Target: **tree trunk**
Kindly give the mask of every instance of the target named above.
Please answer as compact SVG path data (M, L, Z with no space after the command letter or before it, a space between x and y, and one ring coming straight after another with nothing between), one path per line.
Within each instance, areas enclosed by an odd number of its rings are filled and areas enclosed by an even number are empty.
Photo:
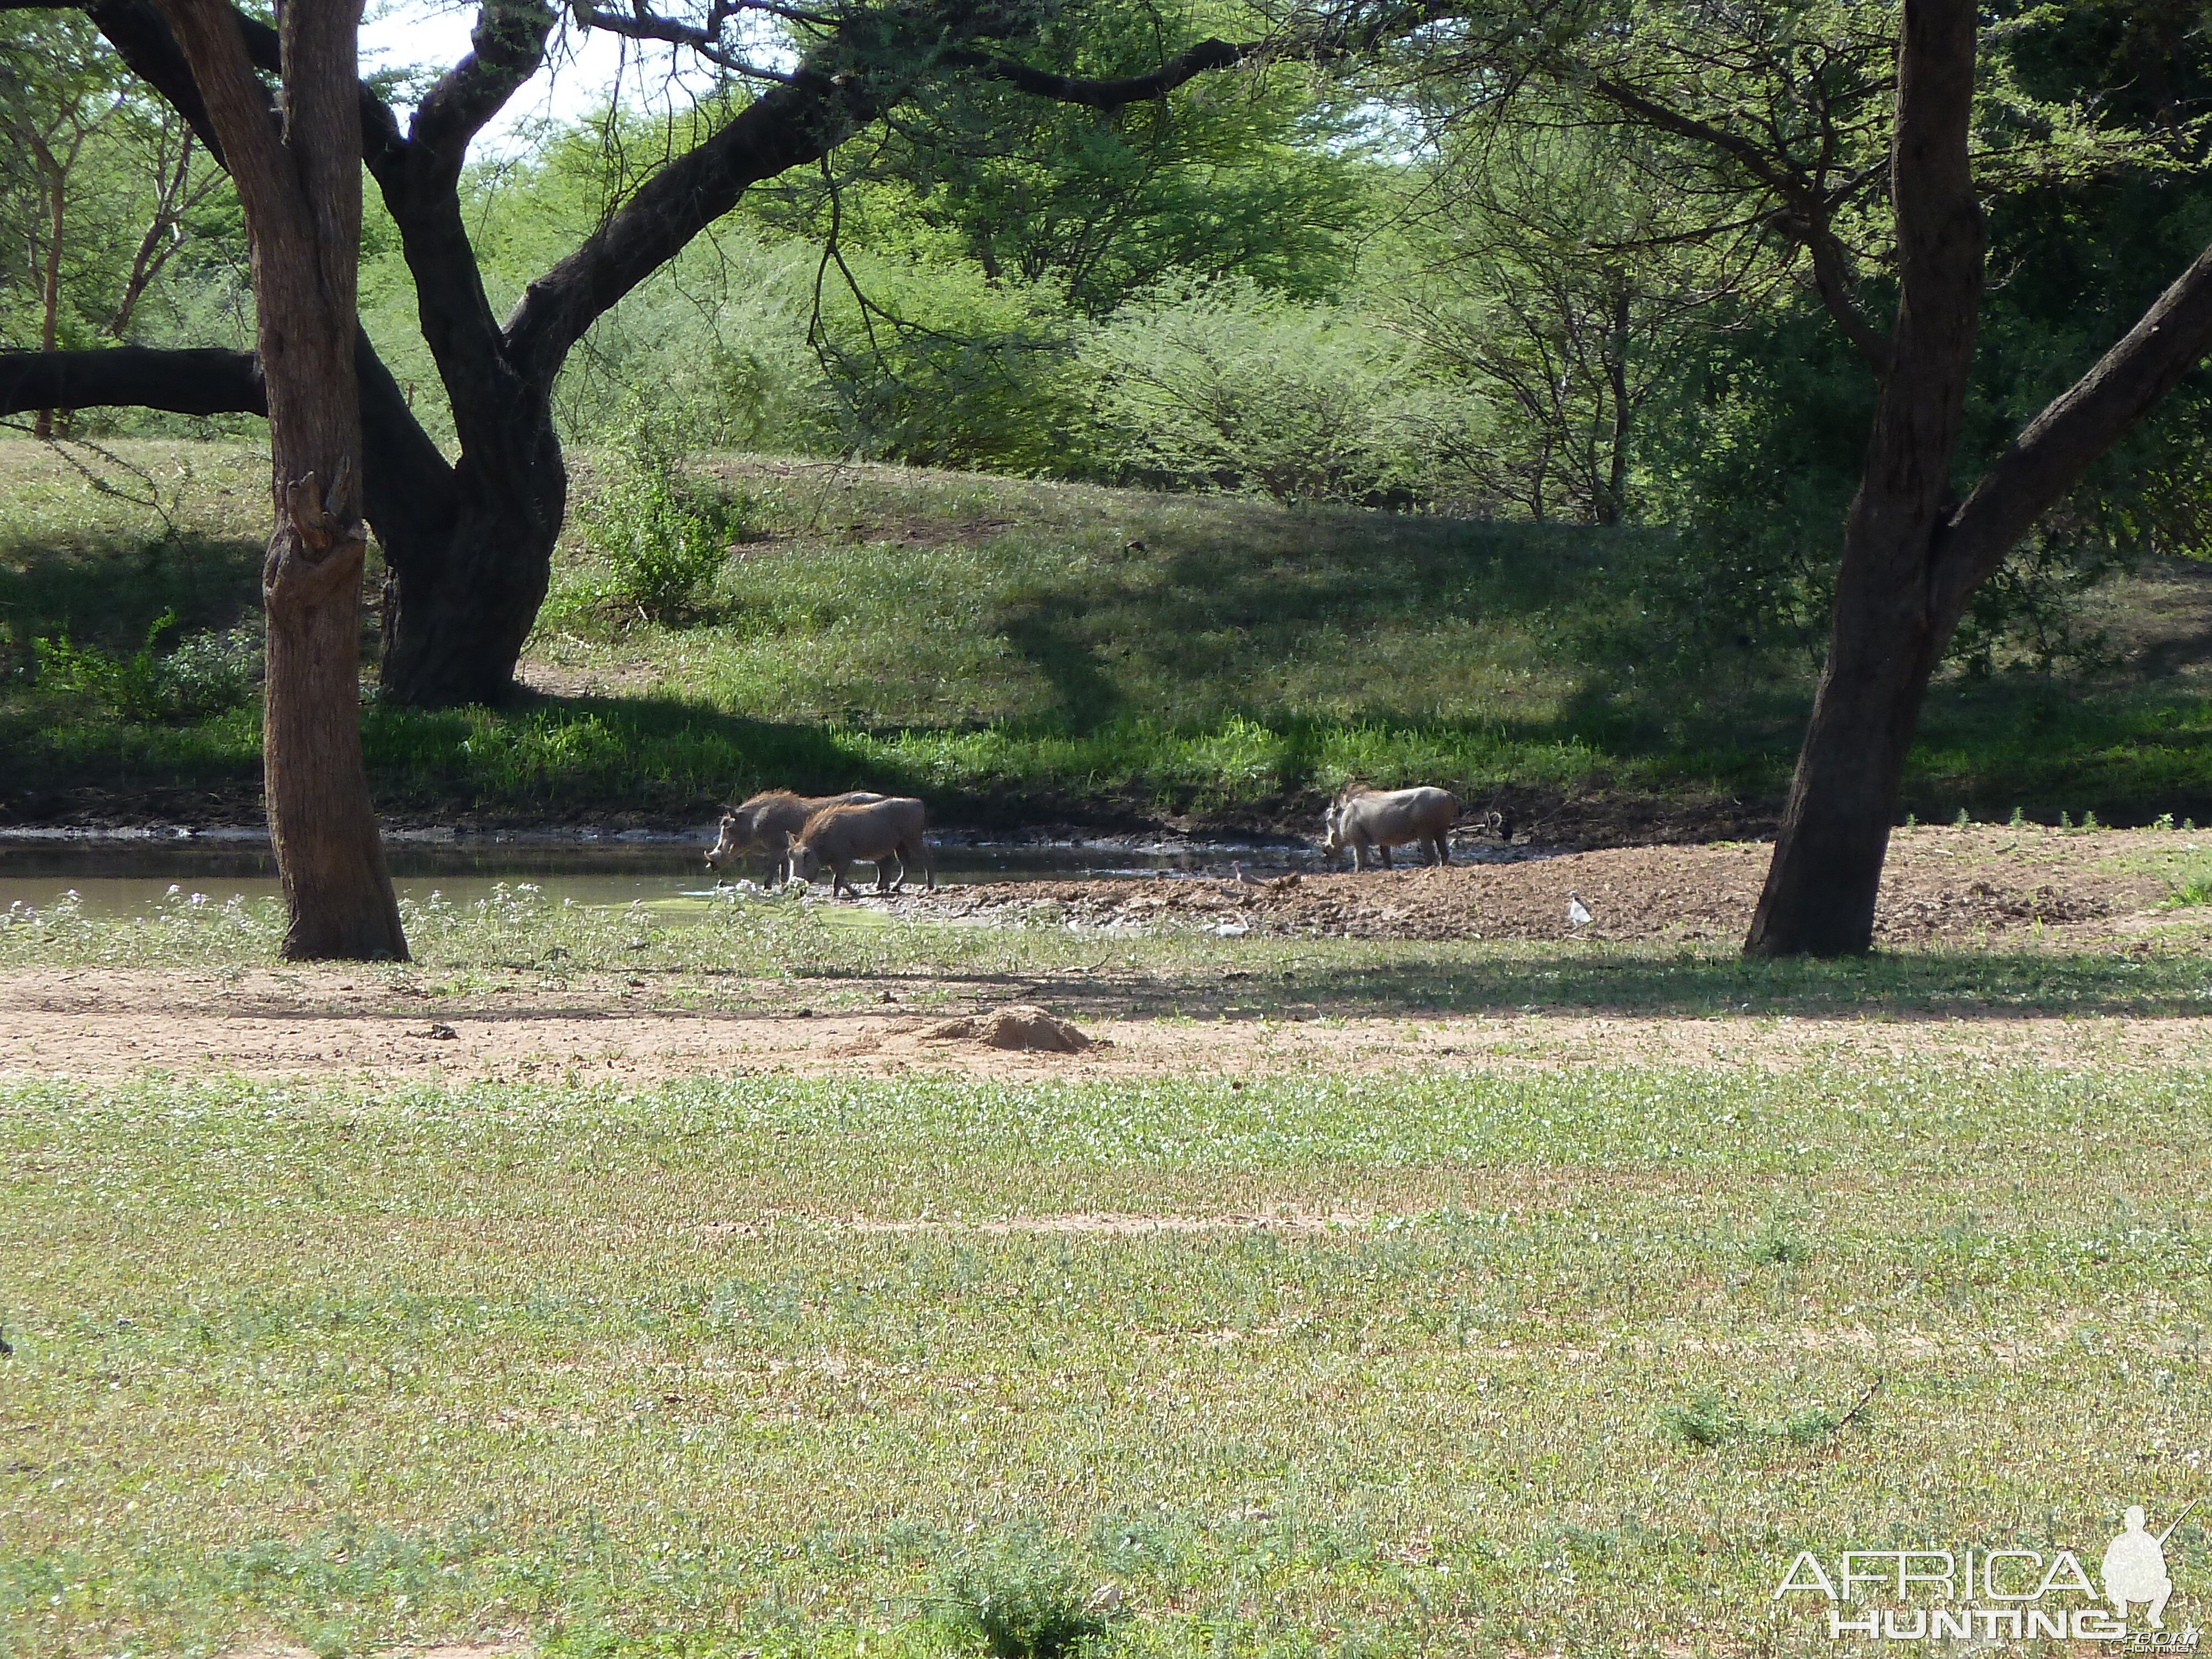
M1909 546L1887 562L1848 558L1836 595L1831 645L1768 876L1746 948L1749 954L1838 956L1870 949L1876 902L1894 808L1930 675L1951 632L1929 625L1923 565Z
M1606 350L1606 370L1612 405L1609 436L1607 475L1595 517L1601 525L1617 525L1625 520L1631 422L1627 357L1629 349L1632 296L1625 287L1615 294Z
M1905 0L1893 169L1899 259L1900 302L1863 478L1847 520L1829 653L1768 877L1745 948L1753 956L1841 955L1870 949L1881 868L1905 758L1931 673L1956 620L1937 613L1940 538L1952 508L1950 470L1958 442L1978 322L1984 237L1969 166L1968 141L1976 44L1973 0Z
M50 353L56 349L61 285L60 279L65 211L65 177L41 143L39 147L41 173L47 186L49 209L45 267L43 270L41 350ZM55 410L49 406L36 411L33 436L44 442L53 436Z
M407 952L368 792L358 730L358 645L362 561L363 431L355 362L356 278L361 211L361 136L356 61L359 0L289 0L280 11L283 119L279 136L238 23L224 0L161 0L216 127L246 211L272 453L276 521L263 571L268 629L264 757L266 810L290 919L283 951L288 958L404 959Z
M399 534L381 517L377 527L390 572L385 599L385 653L380 672L384 700L394 705L434 708L507 702L514 696L515 667L549 586L552 549L564 520L568 478L549 406L542 402L512 416L500 441L466 449L453 471L454 506L442 522Z

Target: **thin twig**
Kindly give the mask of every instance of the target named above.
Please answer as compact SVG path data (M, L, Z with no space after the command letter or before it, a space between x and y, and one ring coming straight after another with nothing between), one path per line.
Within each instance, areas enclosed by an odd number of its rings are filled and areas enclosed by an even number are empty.
M1858 1417L1881 1387L1884 1379L1877 1375L1852 1407L1835 1425L1835 1431L1839 1431Z

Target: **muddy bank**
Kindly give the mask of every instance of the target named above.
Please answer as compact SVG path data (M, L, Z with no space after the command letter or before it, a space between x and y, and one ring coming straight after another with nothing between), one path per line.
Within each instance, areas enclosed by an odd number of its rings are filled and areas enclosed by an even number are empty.
M1772 849L1764 843L1596 848L1523 862L1171 883L1086 881L972 885L909 902L960 917L1048 920L1101 927L1189 927L1218 933L1435 940L1449 939L1735 941L1747 931ZM1917 829L1895 836L1877 911L1876 942L1886 945L1965 944L2025 935L2097 936L2149 922L2172 892L2168 877L2154 867L2197 843L2173 831L2069 833L2029 828ZM1592 919L1579 927L1569 921L1569 893L1576 893Z

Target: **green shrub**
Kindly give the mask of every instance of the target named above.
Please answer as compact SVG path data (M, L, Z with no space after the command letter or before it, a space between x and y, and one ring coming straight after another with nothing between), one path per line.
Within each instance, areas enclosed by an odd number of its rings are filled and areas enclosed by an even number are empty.
M650 622L675 625L690 620L700 611L726 559L728 542L742 533L749 504L742 496L734 502L685 482L677 454L640 425L619 454L617 476L586 509L586 544L605 563L610 574L602 597Z
M1747 1253L1753 1262L1763 1265L1795 1266L1810 1259L1814 1252L1811 1246L1795 1234L1779 1226L1772 1226L1747 1245Z
M1810 1445L1828 1438L1843 1426L1846 1419L1845 1413L1825 1407L1814 1407L1791 1416L1781 1428L1780 1437L1796 1445Z
M935 1602L937 1620L956 1636L997 1659L1066 1659L1096 1650L1110 1632L1109 1616L1086 1600L1076 1570L1032 1539L1015 1540L983 1556L964 1559L951 1571Z
M1658 1429L1663 1438L1695 1449L1710 1449L1741 1430L1741 1423L1734 1411L1716 1390L1702 1390L1684 1405L1665 1407L1658 1414Z
M2201 872L2193 873L2179 882L2170 883L2167 903L2170 908L2190 908L2212 905L2212 872Z
M1097 471L1083 426L1088 411L1073 362L1069 325L1048 291L1017 282L992 283L964 264L910 262L881 257L862 260L854 270L865 301L847 289L827 293L816 343L844 448L864 456L1018 475L1085 476Z
M165 654L159 648L160 637L176 625L174 611L166 611L149 628L142 646L127 654L93 646L78 646L65 634L56 638L33 637L30 641L29 676L34 686L48 695L76 700L90 710L153 724L191 721L245 706L256 698L264 671L261 630L250 622L225 631L189 635Z
M1164 284L1131 301L1085 344L1082 359L1092 375L1103 452L1127 477L1153 483L1259 491L1282 499L1409 505L1436 493L1423 435L1441 424L1473 420L1468 400L1429 384L1415 370L1408 348L1370 319L1347 308L1302 304L1233 279L1206 284Z

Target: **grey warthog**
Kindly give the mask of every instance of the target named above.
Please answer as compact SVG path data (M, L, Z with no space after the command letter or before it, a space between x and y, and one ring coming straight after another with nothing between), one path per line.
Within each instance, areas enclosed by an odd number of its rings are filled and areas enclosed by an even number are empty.
M886 798L864 790L813 799L780 789L757 793L740 805L726 808L720 821L719 839L705 857L708 865L719 872L728 860L749 853L766 851L774 862L777 882L787 881L790 876L789 843L814 814L830 806L875 803Z
M846 876L853 862L872 860L878 866L878 890L897 891L902 886L909 866L918 861L926 872L927 887L934 889L933 868L924 837L926 811L923 802L914 798L888 798L871 803L830 806L812 815L792 842L790 855L793 872L802 881L811 881L825 865L833 872L833 896L840 889L857 897ZM894 860L899 865L896 879L886 881L886 863Z
M1378 851L1382 868L1390 869L1392 846L1416 842L1438 863L1449 863L1447 836L1460 811L1460 801L1448 791L1429 786L1382 792L1355 785L1346 787L1327 811L1322 848L1332 859L1348 846L1353 850L1356 869L1366 870L1370 848Z

